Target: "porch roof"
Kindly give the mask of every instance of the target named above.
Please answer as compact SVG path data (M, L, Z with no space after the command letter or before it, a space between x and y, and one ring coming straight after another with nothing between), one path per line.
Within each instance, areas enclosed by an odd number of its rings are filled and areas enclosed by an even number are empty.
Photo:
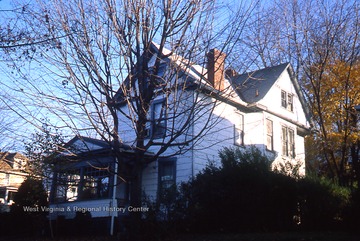
M119 150L120 155L116 156L113 150L114 145L105 141L88 137L76 136L63 146L63 151L56 155L53 160L58 170L73 169L85 166L108 167L115 162L116 158L120 159L126 163L131 163L132 159L133 159L136 152L134 147L122 143L118 144ZM153 153L149 152L145 152L145 158L147 159L152 157Z

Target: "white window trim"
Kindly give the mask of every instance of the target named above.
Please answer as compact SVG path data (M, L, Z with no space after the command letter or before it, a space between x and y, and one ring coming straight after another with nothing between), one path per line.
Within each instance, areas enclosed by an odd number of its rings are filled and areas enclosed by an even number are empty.
M244 129L244 115L240 114L239 119L240 119L240 123L238 124L234 124L234 145L239 146L244 146L244 135L245 137Z
M145 129L146 131L146 138L159 139L163 138L166 136L167 124L167 116L166 99L164 98L160 99L157 99L152 102L150 108L149 113L149 117L148 122ZM165 127L164 133L163 133L160 135L154 135L154 131L156 127L157 124L156 123L158 119L155 118L155 105L161 103L166 107L164 107L163 120L160 122L164 122L164 129Z
M294 94L291 93L284 90L281 90L281 107L291 112L293 112L294 108ZM283 98L284 97L286 98Z
M285 157L291 158L295 158L296 156L296 139L295 141L296 134L294 128L292 128L286 125L281 125L281 155ZM290 143L289 139L290 137L289 133L292 132L293 134L293 143ZM283 132L284 128L286 130L286 134L285 136L286 140L282 137L284 137ZM285 154L283 149L284 147L286 148L285 152ZM286 146L284 146L284 142L285 140L285 142Z
M274 123L272 119L268 118L266 118L265 128L266 132L266 150L270 151L274 151ZM271 124L271 133L268 132L268 126L267 128L268 122L272 123ZM272 138L271 139L271 146L272 147L268 148L268 137Z

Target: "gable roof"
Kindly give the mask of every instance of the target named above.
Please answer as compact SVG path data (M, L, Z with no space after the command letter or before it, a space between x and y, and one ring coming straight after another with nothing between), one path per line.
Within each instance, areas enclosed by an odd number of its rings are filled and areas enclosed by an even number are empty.
M14 158L26 160L26 157L23 155L17 152L13 153L7 152L0 152L0 159L5 159L9 161L13 161L16 159Z
M262 100L282 74L286 71L289 76L301 103L307 119L312 127L313 126L309 109L300 86L294 74L292 67L290 63L286 63L253 71L248 73L237 75L230 77L225 75L225 80L229 82L230 86L223 91L219 91L212 86L208 80L208 69L189 60L163 47L162 53L165 58L164 60L171 64L181 72L189 77L189 85L195 85L199 87L203 90L209 91L222 101L229 103L244 111L261 111L268 108L258 103L261 99ZM115 99L114 103L120 104L123 97L122 89L121 87L113 99ZM158 55L160 46L152 42L151 47L151 53L154 55ZM125 87L129 81L128 77L124 82Z
M258 102L263 99L268 92L279 78L286 70L289 75L291 82L293 85L297 95L301 104L307 120L308 120L311 128L314 126L311 116L311 114L300 86L294 74L293 68L290 63L285 63L276 66L270 67L265 68L244 74L234 76L230 79L234 88L239 96L242 100L248 103L248 106L257 105L257 101Z
M13 153L7 152L0 152L0 171L19 171L14 167L14 163L19 159L25 161L28 159L23 155L17 152Z
M269 67L251 72L235 76L231 78L231 80L238 94L242 100L250 104L260 101L266 95L273 85L278 79L283 72L289 67L289 63L285 63L274 67Z
M13 169L11 165L8 161L1 159L0 162L0 171L9 171L13 170Z
M208 70L200 65L193 62L164 47L163 46L162 53L164 57L163 61L170 63L183 73L188 76L192 83L199 85L203 87L213 89L213 87L207 80L207 74ZM116 101L120 100L124 97L123 88L128 86L130 81L129 76L123 81L123 86L119 88L119 89L114 96L114 103L120 103ZM160 45L156 44L155 42L151 42L150 48L150 52L153 56L159 54L160 49ZM147 64L152 65L151 61Z
M80 136L76 136L65 144L61 153L57 154L57 158L66 157L70 157L79 158L79 157L92 155L104 153L109 153L112 148L111 144L103 140L96 139L88 137ZM119 148L122 153L134 153L135 147L121 143L120 142ZM149 152L144 153L149 157L153 154Z
M92 155L96 153L100 153L108 151L111 149L110 144L102 140L77 135L77 136L74 137L63 146L61 152L57 154L56 155L57 158L66 157L70 157L77 158L81 156Z
M80 136L77 135L68 142L65 144L65 148L73 146L76 142L80 141L82 143L86 144L90 144L98 146L100 148L105 148L109 146L105 141L88 137Z

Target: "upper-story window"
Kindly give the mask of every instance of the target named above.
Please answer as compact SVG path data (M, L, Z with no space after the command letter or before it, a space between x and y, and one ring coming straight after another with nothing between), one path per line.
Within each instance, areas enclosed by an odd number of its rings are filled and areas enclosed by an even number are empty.
M281 93L281 106L285 108L290 111L293 111L293 94L289 93L285 92L287 91L282 90Z
M242 115L241 114L237 124L234 125L234 144L240 146L244 145L244 116Z
M166 103L165 99L161 99L163 100L155 100L152 105L151 110L151 129L150 134L152 138L164 138L166 133Z
M156 88L160 88L166 85L165 74L167 66L167 63L165 62L161 62L159 66L157 72L155 72L155 66L153 66L149 67L149 70L150 74L154 76L155 83L154 83Z
M273 121L269 119L266 119L266 138L267 136L266 143L266 149L270 151L273 151Z
M295 156L295 134L294 130L288 127L284 126L282 126L282 148L282 155L294 158Z
M6 173L5 180L5 185L10 185L10 174L8 173Z

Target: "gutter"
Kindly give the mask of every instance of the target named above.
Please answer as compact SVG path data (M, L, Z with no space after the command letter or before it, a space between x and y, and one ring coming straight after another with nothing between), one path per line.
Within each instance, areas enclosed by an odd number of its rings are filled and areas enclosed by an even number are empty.
M285 120L297 126L297 131L299 135L304 136L305 136L311 133L311 130L312 128L305 125L297 121L295 121L283 115L281 115L270 110L265 106L261 104L257 103L252 103L247 105L247 107L254 112L263 111L268 113Z

